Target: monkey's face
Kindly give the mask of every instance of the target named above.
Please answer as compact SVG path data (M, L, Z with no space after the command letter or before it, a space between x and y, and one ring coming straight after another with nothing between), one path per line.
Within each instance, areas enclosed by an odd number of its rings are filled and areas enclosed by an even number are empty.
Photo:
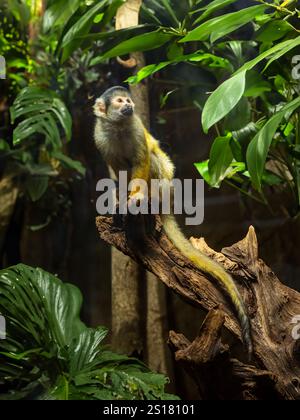
M125 96L117 95L112 98L109 111L115 115L119 115L122 119L123 116L124 118L132 116L134 111L134 104L132 100L129 96Z
M120 122L125 120L133 116L134 110L135 105L129 95L119 94L115 94L110 98L108 106L106 106L105 101L101 98L97 99L94 109L95 115L99 117L103 117L115 122Z

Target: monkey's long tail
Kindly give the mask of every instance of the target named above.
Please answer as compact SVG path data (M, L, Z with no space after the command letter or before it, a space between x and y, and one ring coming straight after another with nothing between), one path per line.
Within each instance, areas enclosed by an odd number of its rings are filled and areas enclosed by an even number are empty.
M253 351L253 347L251 335L251 327L250 322L244 303L235 283L230 274L227 273L220 265L209 258L196 249L184 235L181 231L173 215L161 215L164 229L167 235L179 251L191 261L198 268L202 271L214 277L229 296L237 312L241 327L243 339L248 351L249 359L251 356Z

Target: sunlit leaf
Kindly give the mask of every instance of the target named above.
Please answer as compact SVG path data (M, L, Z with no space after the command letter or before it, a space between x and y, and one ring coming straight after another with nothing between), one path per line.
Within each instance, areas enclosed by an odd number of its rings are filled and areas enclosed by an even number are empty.
M209 127L210 128L219 121L231 111L235 107L242 97L244 92L245 86L245 81L246 71L242 71L244 72L240 72L226 81L221 85L211 94L206 103L202 115L202 123L204 131L208 133Z
M264 13L267 6L263 5L248 7L236 12L230 13L213 18L205 22L198 27L193 30L186 35L180 42L204 41L210 38L212 43L226 35L236 30L245 25L255 18L258 15Z

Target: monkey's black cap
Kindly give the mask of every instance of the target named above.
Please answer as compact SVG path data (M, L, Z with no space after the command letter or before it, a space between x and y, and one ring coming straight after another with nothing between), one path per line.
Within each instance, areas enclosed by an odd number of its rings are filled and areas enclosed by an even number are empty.
M128 95L126 96L131 96L129 90L122 86L115 86L106 90L101 96L101 97L105 103L106 106L109 106L111 98L117 93L122 93Z

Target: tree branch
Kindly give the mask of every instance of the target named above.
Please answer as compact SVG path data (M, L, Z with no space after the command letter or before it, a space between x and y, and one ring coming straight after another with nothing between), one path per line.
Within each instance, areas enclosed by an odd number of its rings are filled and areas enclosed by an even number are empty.
M201 394L209 398L235 397L247 399L269 398L300 399L300 371L299 342L294 339L292 333L292 318L300 314L300 293L283 285L271 270L258 256L258 245L254 228L250 227L246 238L230 247L223 249L220 254L209 248L203 239L191 239L193 245L204 253L224 266L233 276L247 307L251 319L254 350L254 356L250 366L243 358L243 352L239 354L236 350L236 346L231 345L229 350L222 342L221 330L223 325L234 336L234 342L241 342L240 329L232 307L223 292L217 286L214 280L201 272L174 247L163 231L159 217L139 216L113 217L97 217L97 226L101 238L118 249L155 274L163 283L189 302L210 313L194 343L190 343L182 336L170 332L170 344L176 352L176 359L185 364L190 363ZM209 386L210 374L203 375L203 371L207 372L207 366L215 375L223 377L220 383L224 383L224 376L234 384L230 396L228 387Z

